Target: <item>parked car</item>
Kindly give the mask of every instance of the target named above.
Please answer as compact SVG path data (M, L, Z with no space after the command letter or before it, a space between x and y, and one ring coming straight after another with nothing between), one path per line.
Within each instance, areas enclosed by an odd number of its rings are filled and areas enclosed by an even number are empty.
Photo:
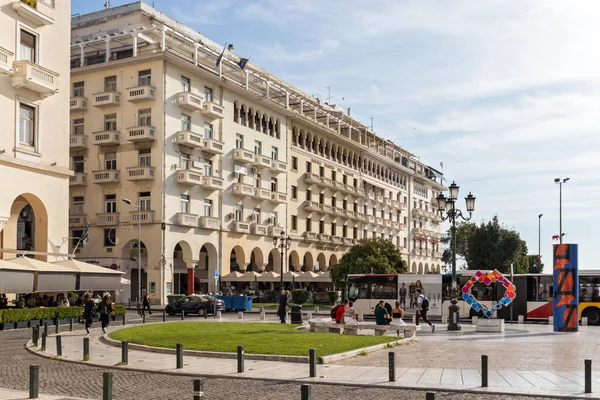
M214 298L206 295L189 295L191 296L186 296L178 300L172 304L167 305L165 311L170 315L181 314L183 310L186 315L191 314L197 314L200 316L204 316L207 314L213 314L215 309ZM217 299L216 310L219 311L226 311L222 300Z

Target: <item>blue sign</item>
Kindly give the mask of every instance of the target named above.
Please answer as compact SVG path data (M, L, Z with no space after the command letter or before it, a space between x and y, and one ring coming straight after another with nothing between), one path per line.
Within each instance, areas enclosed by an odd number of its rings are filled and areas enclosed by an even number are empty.
M219 277L219 274L218 269L215 269L214 272L214 278L216 281Z

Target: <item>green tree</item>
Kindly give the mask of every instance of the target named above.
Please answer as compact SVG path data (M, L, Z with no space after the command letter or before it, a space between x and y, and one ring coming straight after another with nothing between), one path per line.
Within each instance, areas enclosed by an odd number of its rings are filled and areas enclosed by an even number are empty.
M381 238L376 238L372 239L363 239L341 258L337 265L330 267L330 275L332 282L336 287L343 288L348 274L374 273L379 274L388 274L403 273L407 270L407 265L406 261L402 259L402 255L399 249L389 240Z
M496 215L492 220L478 225L471 223L459 223L456 228L456 235L457 255L461 257L466 261L467 269L478 270L491 270L496 269L503 273L510 273L510 266L512 262L515 273L526 273L530 270L526 244L515 231L507 229L499 223ZM444 250L443 262L450 264L452 260L451 248ZM451 227L443 241L443 242L452 246Z
M538 255L529 255L527 256L528 260L528 272L531 273L542 273L544 265L539 258Z

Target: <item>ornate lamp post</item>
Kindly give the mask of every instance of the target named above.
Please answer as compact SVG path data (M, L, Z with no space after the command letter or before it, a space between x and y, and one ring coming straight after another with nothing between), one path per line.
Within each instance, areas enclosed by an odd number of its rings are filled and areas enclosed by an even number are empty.
M292 240L289 235L285 238L285 234L282 230L279 237L275 236L273 238L273 244L276 249L279 249L281 257L281 264L280 285L280 290L283 289L284 260L284 252L286 256L289 249L290 249Z
M442 220L449 220L452 225L452 246L452 291L451 304L449 307L449 316L448 331L456 331L461 329L459 322L459 308L457 305L457 299L456 256L456 218L460 218L466 221L470 220L474 209L476 197L470 193L465 199L466 203L466 208L470 217L465 217L460 209L456 209L456 202L458 198L459 187L454 181L449 187L449 195L447 199L442 192L436 198L439 212ZM444 217L444 210L446 215Z
M562 184L565 183L571 179L568 177L563 179L559 178L555 178L554 182L559 185L559 243L562 244L563 242L562 221Z
M138 313L142 314L141 313L141 303L140 305L141 297L141 254L141 215L139 215L141 211L141 206L139 200L137 205L133 203L130 199L122 198L123 202L137 209L138 211L138 218L137 217L138 223L138 286L137 307Z

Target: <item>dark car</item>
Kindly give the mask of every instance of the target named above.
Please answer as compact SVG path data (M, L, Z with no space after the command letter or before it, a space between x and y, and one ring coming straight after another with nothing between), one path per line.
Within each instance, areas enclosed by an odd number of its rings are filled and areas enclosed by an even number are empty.
M183 310L186 315L191 314L198 314L199 316L203 316L207 314L213 314L215 309L213 297L205 295L191 295L182 298L171 304L167 305L165 311L170 315L181 314ZM217 299L216 311L225 311L224 304L222 300Z

